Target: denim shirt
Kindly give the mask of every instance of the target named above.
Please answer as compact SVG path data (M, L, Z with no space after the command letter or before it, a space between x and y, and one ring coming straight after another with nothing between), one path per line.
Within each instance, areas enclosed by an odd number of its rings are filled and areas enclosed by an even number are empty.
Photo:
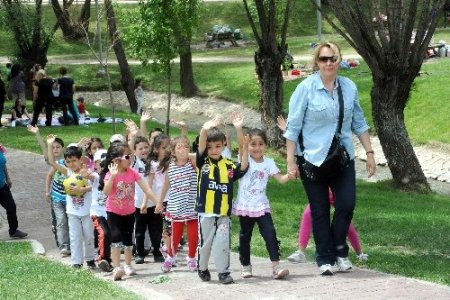
M352 132L358 136L367 131L369 127L359 103L359 98L356 85L349 79L345 77L338 77L338 82L335 86L332 97L321 80L319 73L315 73L300 83L290 98L289 109L289 113L287 121L287 127L284 137L289 140L296 142L296 155L303 156L308 161L316 166L320 166L326 158L334 136L337 130L339 111L339 101L337 87L339 83L342 89L344 106L344 115L342 127L340 135L340 142L346 149L351 159L354 159L354 149L352 141ZM298 138L301 131L303 132L303 141L304 149L303 154L300 149Z

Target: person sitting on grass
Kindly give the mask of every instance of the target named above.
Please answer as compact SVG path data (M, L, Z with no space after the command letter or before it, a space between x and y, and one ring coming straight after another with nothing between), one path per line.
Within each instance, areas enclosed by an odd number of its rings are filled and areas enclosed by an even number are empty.
M23 103L23 101L21 98L17 98L13 107L12 108L11 122L16 121L16 126L27 126L31 119L26 109L26 107ZM23 118L25 116L27 119Z

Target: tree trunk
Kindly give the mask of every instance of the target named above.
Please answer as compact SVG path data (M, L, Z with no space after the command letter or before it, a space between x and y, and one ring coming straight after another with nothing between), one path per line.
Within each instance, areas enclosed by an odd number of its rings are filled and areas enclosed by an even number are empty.
M192 59L192 55L190 45L187 45L183 50L180 55L180 80L181 92L182 96L187 97L191 97L195 95L197 91L197 87L195 83L193 71Z
M167 110L166 115L165 130L165 134L169 136L170 134L170 118L171 100L171 91L172 67L169 67L168 74L167 73L168 79L167 77L168 87L168 95Z
M69 12L69 8L73 1L68 2L65 0L63 2L63 7L61 7L58 0L51 0L52 7L54 12L57 19L58 24L61 29L64 39L71 41L76 41L81 40L85 38L85 30L88 31L89 23L85 24L85 18L90 16L90 0L86 0L83 6L81 14L79 19L84 22L73 22ZM87 27L83 26L87 25Z
M130 107L131 112L136 113L137 111L137 103L134 92L134 78L129 67L126 56L124 48L121 40L117 31L115 13L112 4L111 0L105 0L105 5L108 27L109 34L111 41L113 44L113 48L118 61L121 77L121 85L126 94Z
M91 1L92 0L85 0L85 1L82 7L81 12L78 19L78 23L82 25L80 26L83 26L86 32L89 32L90 17Z
M404 120L404 110L411 86L411 79L397 74L389 77L374 79L374 85L371 92L373 109L372 108L373 117L378 136L389 167L396 185L402 189L429 192L430 188L410 141ZM400 100L398 98L405 98Z
M256 70L258 77L260 88L260 103L261 121L265 128L269 145L277 147L283 144L281 132L277 126L276 123L277 116L281 115L282 111L283 97L283 80L280 67L281 62L281 58L276 59L274 54L265 54L258 51L255 54L255 58Z

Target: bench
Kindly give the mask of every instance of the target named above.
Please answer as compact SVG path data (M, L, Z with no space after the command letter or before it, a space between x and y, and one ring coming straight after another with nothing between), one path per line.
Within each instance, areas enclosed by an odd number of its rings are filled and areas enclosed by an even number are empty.
M206 42L206 46L207 48L220 47L221 44L224 44L224 42L230 42L231 46L238 47L238 45L235 38L233 33L231 32L226 32L224 33L205 33L204 40Z

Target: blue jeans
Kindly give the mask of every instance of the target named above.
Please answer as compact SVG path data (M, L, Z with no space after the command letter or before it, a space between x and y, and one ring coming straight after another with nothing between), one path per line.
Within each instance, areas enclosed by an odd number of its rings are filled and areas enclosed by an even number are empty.
M66 211L66 202L58 202L52 200L51 202L52 208L54 212L56 220L56 233L58 245L60 249L65 248L70 249L70 239L69 232L68 219Z
M350 163L341 173L341 174L325 183L313 181L307 178L302 169L302 157L299 157L299 164L300 176L310 204L314 238L316 246L316 261L319 266L326 264L334 265L336 261L336 257L347 257L349 248L346 242L346 238L350 224L352 220L356 199L355 163L353 159ZM335 209L332 221L330 223L330 206L328 192L330 186L335 199Z

